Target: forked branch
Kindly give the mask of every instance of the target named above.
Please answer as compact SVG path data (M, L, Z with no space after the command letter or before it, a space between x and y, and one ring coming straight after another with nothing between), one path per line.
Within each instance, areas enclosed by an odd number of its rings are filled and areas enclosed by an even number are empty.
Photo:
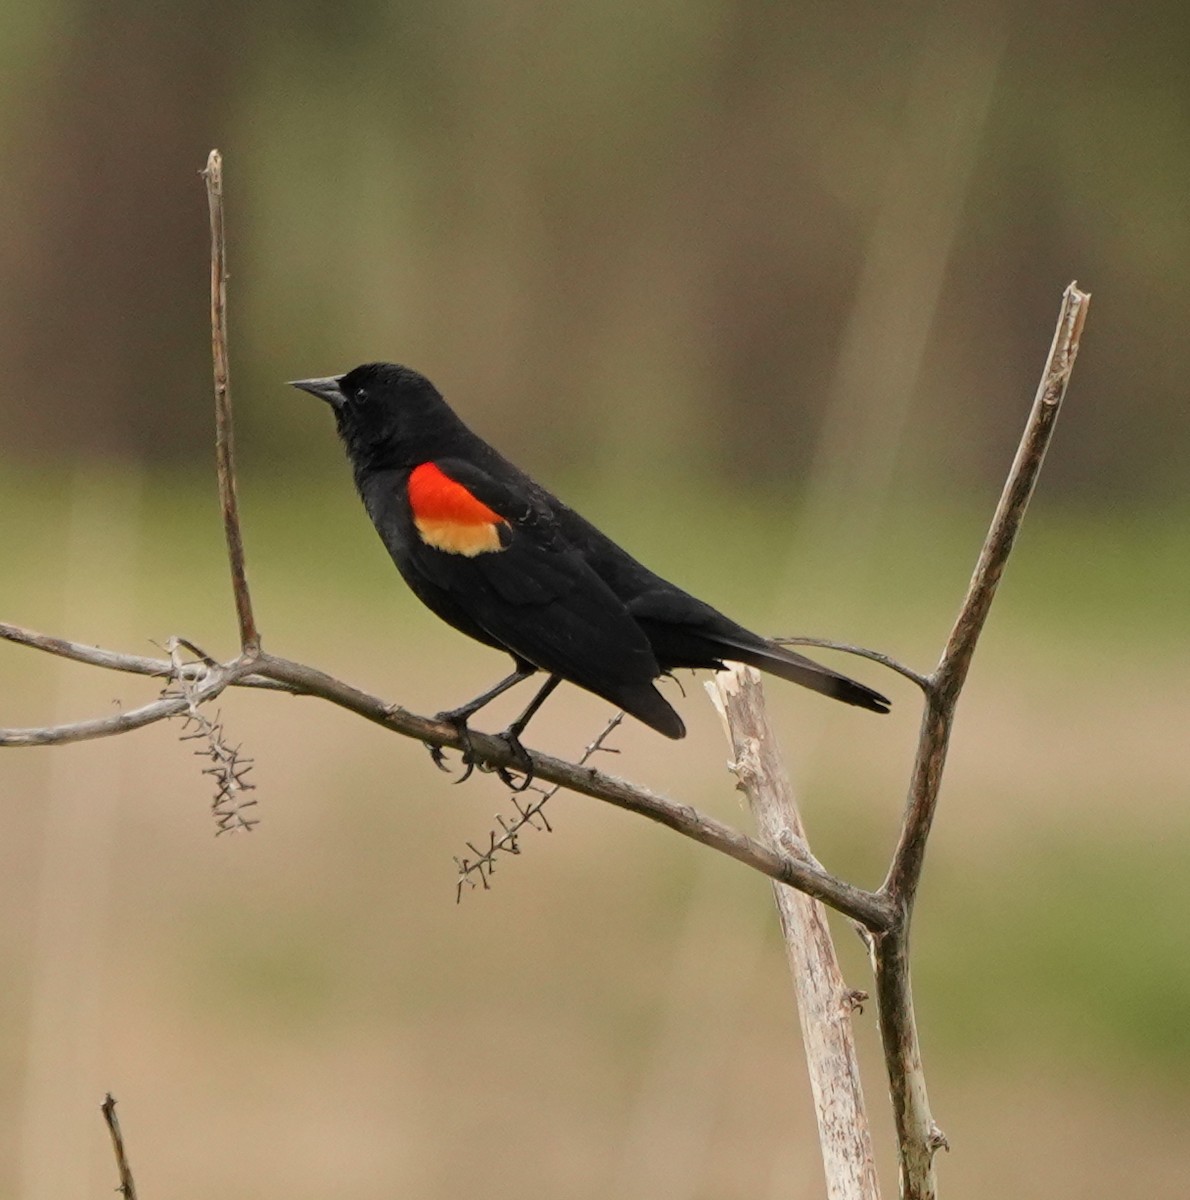
M930 1110L914 1013L910 976L910 932L914 902L937 803L956 707L977 643L1039 475L1077 355L1090 298L1073 283L1065 290L1054 336L1029 417L965 597L936 670L926 677L881 653L846 644L808 638L782 639L788 644L823 646L875 660L915 682L924 692L924 708L916 756L901 831L880 896L892 907L892 924L868 938L875 973L877 1004L901 1162L901 1194L904 1200L935 1200L934 1155L947 1143ZM738 670L736 675L716 679L739 774L763 750L772 751L759 682ZM815 861L804 841L788 786L772 766L758 771L753 763L741 777L757 820L761 840L772 846L799 845L806 860ZM824 1157L828 1165L828 1188L837 1187L840 1198L873 1196L875 1183L864 1174L871 1151L853 1135L864 1127L862 1100L850 1125L853 1138L842 1142L824 1125L822 1104L818 1104ZM833 954L823 948L824 927L810 921L799 930L788 917L807 903L778 890L778 901L791 958L817 979L830 976ZM858 1088L849 1053L836 1046L811 1068L817 1099L824 1074L831 1080L831 1095L852 1105ZM813 1031L806 1028L807 1018L822 1025L818 1038L830 1032L820 1003L809 1018L803 1006L803 1034L809 1046ZM813 981L805 978L798 988L810 989Z

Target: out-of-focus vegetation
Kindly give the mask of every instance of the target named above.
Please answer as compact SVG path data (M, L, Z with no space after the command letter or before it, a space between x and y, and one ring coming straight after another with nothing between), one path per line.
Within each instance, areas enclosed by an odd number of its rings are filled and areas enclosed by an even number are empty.
M9 38L2 258L7 294L0 335L11 386L0 399L8 440L42 456L100 447L157 461L192 458L205 421L204 229L192 172L215 142L228 156L237 368L244 419L288 466L313 452L310 432L279 412L278 380L382 356L417 363L472 413L512 432L523 455L598 472L660 461L713 478L788 486L809 468L830 405L882 411L901 397L848 394L855 382L912 380L912 402L889 432L899 447L931 451L913 477L931 488L996 477L1016 429L1003 413L1031 389L1060 288L1075 273L1096 292L1095 335L1081 368L1081 407L1049 472L1048 487L1098 502L1186 495L1186 473L1167 451L1190 431L1184 393L1190 151L1187 95L1177 6L1012 6L678 4L569 6L380 4L240 6L205 0L183 13L132 4L19 5ZM840 352L861 332L876 376L840 366ZM855 330L874 303L882 319Z
M941 1167L948 1194L1181 1196L1190 1165L1187 906L1190 533L1185 404L1190 100L1178 7L742 5L192 5L175 10L65 2L13 6L0 48L6 169L1 178L0 618L136 651L177 631L222 655L234 632L210 462L205 203L196 173L213 144L227 156L233 352L249 567L267 644L425 712L456 702L494 679L503 661L436 624L403 590L354 499L326 411L280 382L385 356L423 368L479 429L659 569L760 629L850 637L928 667L961 595L1041 365L1062 286L1074 275L1096 295L1067 411L965 695L919 908L917 998L935 1106L955 1149ZM502 796L490 778L453 791L418 748L308 702L238 694L223 705L230 736L256 758L263 827L252 837L214 840L199 764L168 727L81 748L3 753L0 961L0 1193L31 1199L102 1193L115 1182L96 1105L115 1091L144 1194L189 1190L267 1196L786 1196L822 1190L788 987L763 881L623 815L559 797L553 836L530 836L487 894L453 905L452 856L483 835ZM846 875L874 885L893 839L916 725L915 695L893 680L894 715L881 721L775 684L770 690L819 856ZM696 682L680 702L693 736L676 745L626 725L607 766L739 821L717 723ZM0 647L0 725L66 720L151 696L154 686ZM576 752L601 725L604 705L568 689L534 723L534 744ZM892 1165L880 1064L868 1013L859 1023L883 1164ZM839 927L852 981L867 979L859 946Z

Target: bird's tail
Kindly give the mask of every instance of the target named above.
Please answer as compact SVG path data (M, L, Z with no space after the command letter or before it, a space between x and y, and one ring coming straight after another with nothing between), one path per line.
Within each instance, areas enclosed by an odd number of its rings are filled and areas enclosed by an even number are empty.
M724 658L741 662L846 703L876 712L887 713L892 703L883 695L864 685L778 644L756 636L755 640L719 635L714 638L715 645Z
M684 724L676 711L651 683L616 689L615 694L606 694L606 698L658 732L674 739L684 738L686 731Z

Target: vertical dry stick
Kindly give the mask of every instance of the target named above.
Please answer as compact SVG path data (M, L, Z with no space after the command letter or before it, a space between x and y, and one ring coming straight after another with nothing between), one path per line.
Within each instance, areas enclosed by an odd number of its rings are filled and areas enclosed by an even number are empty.
M254 619L245 569L243 547L239 524L234 459L234 442L230 392L227 338L225 248L221 154L214 148L202 173L206 186L210 215L211 245L211 316L216 425L216 458L221 505L243 654L253 656L260 652L260 639Z
M880 1195L850 1019L857 997L842 980L823 905L801 892L774 883L774 892L795 986L800 1020L817 1117L829 1200L879 1200ZM717 673L707 689L724 719L735 762L734 769L754 815L761 840L774 848L804 858L810 857L793 791L765 710L759 673L751 668L735 665L729 671Z
M1090 299L1073 281L1066 289L1050 349L1028 420L961 608L930 684L936 697L938 736L927 738L923 729L922 748L945 751L949 727L978 640L1041 470L1080 345ZM882 890L911 906L922 866L925 845L936 805L943 761L941 756L923 756L917 761L902 833L891 870Z
M113 1095L108 1092L101 1106L101 1111L110 1133L120 1178L120 1183L117 1189L126 1200L136 1200L136 1188L127 1157L118 1119L115 1113L116 1101Z
M933 820L957 702L978 639L1036 483L1078 352L1090 297L1071 282L1064 294L1055 333L1027 424L959 614L936 671L928 679L927 700L900 838L881 895L892 902L898 914L892 929L874 939L877 1002L900 1155L902 1197L906 1200L933 1200L938 1191L933 1163L935 1152L947 1143L930 1112L914 1015L910 977L910 924L928 837Z

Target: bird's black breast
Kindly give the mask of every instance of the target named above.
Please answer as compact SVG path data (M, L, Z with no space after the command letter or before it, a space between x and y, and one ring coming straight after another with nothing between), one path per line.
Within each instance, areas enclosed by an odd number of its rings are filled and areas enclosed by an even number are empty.
M403 469L369 473L357 479L357 486L366 509L378 534L406 583L418 599L441 619L464 634L498 649L509 649L501 641L495 638L475 620L462 600L452 594L450 587L434 577L437 572L425 570L425 548L416 529L408 497L408 481L411 469Z

